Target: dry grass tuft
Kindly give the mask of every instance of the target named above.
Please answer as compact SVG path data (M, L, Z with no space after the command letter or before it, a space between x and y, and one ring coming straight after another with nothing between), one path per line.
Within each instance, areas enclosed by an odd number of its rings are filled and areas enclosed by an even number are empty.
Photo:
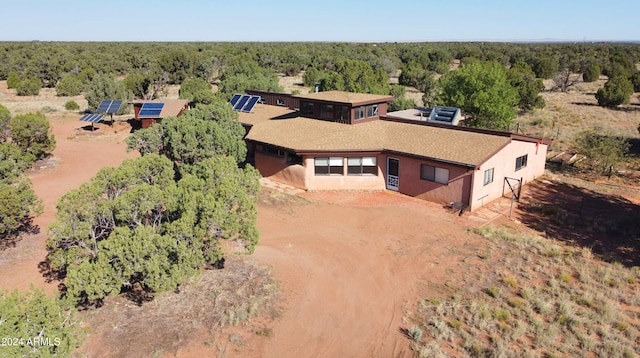
M479 264L477 277L471 278L448 299L433 300L426 298L411 319L423 328L426 339L422 342L414 342L413 347L418 354L436 355L446 352L450 356L640 356L640 346L636 343L640 335L639 314L636 308L640 298L638 292L638 269L600 261L587 249L576 248L541 237L523 235L492 227L474 230L487 239L490 256Z

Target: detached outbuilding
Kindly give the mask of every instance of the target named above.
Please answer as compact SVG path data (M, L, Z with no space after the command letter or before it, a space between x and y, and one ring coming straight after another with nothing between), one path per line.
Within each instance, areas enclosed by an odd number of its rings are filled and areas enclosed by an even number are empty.
M419 198L444 204L458 202L474 210L534 179L544 173L548 142L543 139L504 132L463 127L420 119L407 119L387 112L388 103L394 98L389 96L331 91L295 96L301 108L297 109L261 104L256 105L252 113L240 113L239 118L248 131L246 138L253 163L263 176L307 190L391 190Z
M189 101L185 99L158 99L156 100L142 100L129 102L129 104L133 105L135 120L140 121L142 128L147 128L156 123L160 123L164 118L171 117L180 117L185 111L189 109Z

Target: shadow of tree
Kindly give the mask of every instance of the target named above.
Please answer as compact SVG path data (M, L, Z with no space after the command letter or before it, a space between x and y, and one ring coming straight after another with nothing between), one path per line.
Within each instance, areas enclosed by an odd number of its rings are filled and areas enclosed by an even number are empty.
M518 208L522 223L537 230L545 232L548 237L573 244L592 249L593 253L608 261L616 261L628 266L635 266L640 265L640 207L626 199L619 196L601 194L588 189L565 183L545 181L534 183L528 186L525 200L521 202Z

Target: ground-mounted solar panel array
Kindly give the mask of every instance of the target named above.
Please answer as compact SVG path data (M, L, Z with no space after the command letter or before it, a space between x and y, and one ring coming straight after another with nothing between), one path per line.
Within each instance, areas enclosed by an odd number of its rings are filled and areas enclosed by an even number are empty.
M101 121L103 119L104 115L102 114L93 114L89 113L84 115L80 118L80 121L86 122L97 123Z
M231 104L234 110L238 111L247 112L247 113L251 112L256 104L260 101L261 97L259 96L247 95L239 94L235 94L231 99L229 103Z
M158 102L145 102L147 103L143 103L138 115L139 118L158 118L160 115L164 106L164 103Z
M123 101L121 100L102 100L96 111L97 112L99 113L116 114L119 110L122 105Z

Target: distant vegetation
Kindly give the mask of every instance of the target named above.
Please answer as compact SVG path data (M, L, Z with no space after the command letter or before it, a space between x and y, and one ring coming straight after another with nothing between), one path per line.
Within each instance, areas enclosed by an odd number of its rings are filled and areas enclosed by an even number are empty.
M378 44L314 43L56 43L0 42L0 79L7 79L8 88L16 88L18 95L35 95L41 87L55 87L59 96L73 96L84 93L89 102L89 109L94 110L100 100L113 96L127 100L135 98L149 99L164 96L166 85L179 84L183 86L181 98L192 97L193 103L209 104L213 97L204 84L217 84L219 92L214 96L227 99L234 93L251 89L281 92L276 74L294 75L304 71L304 85L322 90L341 90L395 95L397 100L390 107L395 110L436 103L470 109L471 99L442 94L444 84L436 78L448 74L454 61L458 61L462 68L479 63L494 63L508 70L508 84L518 90L516 103L509 97L495 122L486 120L488 113L480 114L479 108L468 112L472 119L465 124L506 129L511 123L514 114L510 107L527 112L546 105L538 93L543 89L541 79L553 79L558 91L567 92L581 77L585 82L596 81L601 74L630 80L637 92L640 85L640 78L634 65L640 61L640 45L613 43L533 44L483 43L385 43ZM597 101L603 107L614 107L627 102L628 86L619 79L601 90ZM399 86L411 86L424 93L423 103L415 103L405 97L405 92L389 85L389 78L398 75ZM494 90L485 89L480 92L488 93Z

